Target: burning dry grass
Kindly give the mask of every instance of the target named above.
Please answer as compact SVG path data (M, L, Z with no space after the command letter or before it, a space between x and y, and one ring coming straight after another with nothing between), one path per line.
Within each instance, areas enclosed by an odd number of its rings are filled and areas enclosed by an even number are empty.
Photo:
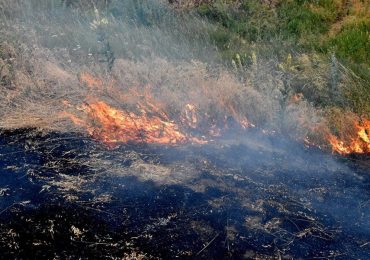
M355 114L347 112L346 114L341 111L334 111L332 115L329 117L329 121L332 131L327 133L327 137L333 151L341 154L362 153L370 153L370 121L364 118L360 118ZM342 115L334 117L340 113Z
M281 101L277 91L270 92L273 87L282 82L278 78L266 77L266 82L259 81L259 92L250 82L242 83L231 74L224 70L213 71L213 76L203 63L199 62L188 63L184 62L177 63L158 58L141 62L135 62L121 59L116 61L110 76L104 80L86 73L81 74L80 81L91 91L87 94L86 105L77 104L69 105L71 114L76 115L76 108L83 112L78 118L71 116L72 120L78 124L86 126L90 134L105 135L98 139L109 140L119 142L136 141L162 143L180 143L188 141L200 142L204 139L217 135L228 129L235 128L243 129L257 125L277 129L283 124L279 120L282 112ZM300 105L295 104L297 111ZM258 80L252 77L248 80Z
M230 129L243 129L256 126L269 132L279 132L312 145L332 146L339 153L368 152L369 129L353 120L346 121L354 130L351 135L358 133L356 148L345 148L353 144L342 129L326 119L325 111L313 107L310 102L319 91L330 93L319 89L325 77L320 75L313 80L311 92L302 86L303 94L293 92L301 89L289 84L299 73L290 59L282 65L273 60L266 61L254 58L251 67L236 72L199 60L191 59L195 52L189 53L190 45L186 38L189 28L177 27L172 24L166 30L164 24L152 25L133 24L124 20L105 18L96 11L93 15L81 16L67 11L68 20L51 19L47 25L40 22L48 19L27 6L25 20L12 20L9 16L4 24L5 37L17 39L9 44L4 42L1 46L2 78L0 92L1 119L0 128L19 128L34 127L64 131L84 131L111 146L121 143L134 142L169 144L192 142L204 143ZM158 41L161 37L168 42L159 49ZM313 66L310 60L304 70L310 70ZM171 52L180 52L181 56L171 57ZM24 5L23 1L17 1L16 9ZM179 39L174 39L180 35L181 30L185 32ZM10 7L3 4L3 11ZM186 52L188 57L179 59ZM211 53L206 46L205 53Z

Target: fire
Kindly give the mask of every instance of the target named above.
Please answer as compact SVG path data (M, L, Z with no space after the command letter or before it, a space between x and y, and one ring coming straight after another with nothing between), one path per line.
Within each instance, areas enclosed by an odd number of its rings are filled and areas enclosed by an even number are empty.
M94 125L88 127L88 131L91 135L108 144L134 142L139 142L165 144L183 143L188 140L187 136L180 131L177 125L173 122L164 120L158 116L150 116L143 110L141 115L130 112L113 108L104 102L100 101L89 105L86 109L90 117L92 117L94 121Z
M143 87L133 87L123 90L117 89L117 83L113 80L104 81L88 73L80 73L80 81L83 85L88 87L88 95L86 104L73 106L67 101L63 102L67 110L72 112L63 112L60 116L68 118L77 126L85 128L90 135L113 148L116 144L129 142L140 143L173 144L193 143L202 144L207 143L208 137L215 137L221 135L222 128L227 128L227 115L231 116L239 124L241 128L245 129L251 125L247 118L239 115L234 106L227 103L222 102L221 106L225 107L225 122L219 122L206 112L201 113L197 106L190 102L184 105L182 112L169 115L166 111L166 106L152 95L153 91L151 86L147 85ZM114 97L115 103L125 104L125 108L120 109L100 100L100 96L106 95L106 93Z
M329 133L327 137L330 144L333 152L336 152L343 155L348 154L355 153L359 154L370 153L370 121L365 119L360 123L356 122L353 123L355 132L352 136L350 136L345 139L341 139L334 135Z
M88 133L96 139L101 141L110 147L114 147L118 144L131 142L136 143L176 144L188 142L202 144L206 142L206 141L200 138L192 137L188 136L179 130L179 126L174 121L167 121L167 118L162 118L161 116L151 115L142 110L140 114L123 110L119 110L102 101L98 101L84 106L83 111L87 114L87 119L82 119L70 113L65 112L61 115L69 118L74 124L85 127Z
M127 94L124 94L114 87L112 82L107 85L111 93L122 103L129 103L134 101L135 107L120 109L116 108L105 102L100 100L92 95L87 97L88 102L82 105L74 106L67 101L63 101L64 106L70 110L74 110L74 112L69 112L65 111L61 113L61 117L68 118L76 125L85 128L89 135L111 147L121 143L145 143L168 144L193 143L203 144L208 142L201 137L194 137L186 134L180 130L180 126L166 113L162 104L156 101L151 94L150 86L147 86L141 91L134 87L127 90ZM90 88L94 89L95 96L99 96L100 90L103 90L104 82L101 80L87 73L80 74L80 81ZM182 124L195 128L197 124L197 118L195 105L190 104L185 105L185 111Z
M202 112L195 103L190 102L184 105L182 112L169 114L165 104L154 97L152 87L148 85L141 87L131 87L124 90L117 89L117 83L113 80L106 82L87 73L82 73L79 80L87 87L91 94L87 98L88 102L83 105L72 106L67 100L63 102L66 108L75 112L63 112L62 117L68 117L75 125L85 128L90 135L111 147L121 143L127 143L132 142L136 143L177 144L192 143L203 144L208 142L213 137L220 136L224 129L229 129L229 123L237 122L241 129L246 129L250 127L256 127L236 108L239 107L229 100L222 97L218 98L219 104L223 111L219 117L207 112ZM354 153L370 153L370 120L358 120L357 116L351 114L342 125L353 125L344 129L338 129L339 134L335 135L326 127L322 128L322 134L318 142L305 137L304 141L305 145L321 147L320 143L328 143L334 152L344 155ZM101 93L112 95L117 104L125 104L124 108L118 108L100 100ZM291 103L297 102L302 98L302 94L297 94L291 99ZM311 132L315 133L319 132L320 127L311 127Z
M251 127L256 127L238 109L238 105L223 96L217 98L220 110L219 114L214 114L210 111L204 111L189 99L189 102L184 104L182 110L174 113L169 113L165 103L154 97L153 93L156 93L150 85L120 89L117 82L113 80L104 81L87 73L81 73L80 78L81 83L88 88L88 95L86 104L72 105L66 101L63 101L67 111L62 113L62 117L68 117L75 125L85 128L90 135L111 147L121 143L127 143L132 142L136 143L177 144L192 143L203 144L208 142L213 137L220 136L224 130L234 126L235 121L241 130ZM334 134L326 127L316 127L308 126L312 133L322 133L317 140L305 138L304 145L322 147L318 144L329 144L334 152L344 155L354 153L370 153L370 120L359 120L356 115L350 114L347 121L343 122L342 126L347 126L341 129L337 129L338 135ZM124 106L114 106L100 99L107 94L113 97L115 104L124 104ZM296 103L302 98L302 94L297 94L290 99L289 104Z
M87 117L85 120L71 113L64 112L63 116L68 117L74 124L85 127L88 133L95 138L112 147L119 143L135 142L165 144L173 144L189 142L201 143L205 142L198 138L192 138L181 132L179 127L174 121L170 120L168 115L163 110L161 104L157 103L151 95L149 86L142 92L134 88L130 88L126 96L113 87L113 82L107 85L111 93L117 98L124 103L129 99L135 97L136 101L136 112L126 109L120 110L111 106L104 101L100 101L90 97L87 99L93 99L94 101L80 107ZM104 83L101 79L95 77L88 73L82 73L80 76L80 81L88 86L98 92L103 89Z

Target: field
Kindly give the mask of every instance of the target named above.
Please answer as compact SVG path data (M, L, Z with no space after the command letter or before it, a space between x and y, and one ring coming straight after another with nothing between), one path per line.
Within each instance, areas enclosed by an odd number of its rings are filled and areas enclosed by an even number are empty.
M175 258L238 259L370 259L370 171L370 86L369 3L365 0L208 1L66 0L1 0L0 5L0 251L5 259L171 259Z

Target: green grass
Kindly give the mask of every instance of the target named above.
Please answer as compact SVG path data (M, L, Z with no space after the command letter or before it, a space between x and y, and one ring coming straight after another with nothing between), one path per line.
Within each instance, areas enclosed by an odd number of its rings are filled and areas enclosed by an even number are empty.
M370 19L369 21L344 27L342 31L337 35L333 38L329 40L327 44L342 58L348 58L353 60L354 62L366 64L370 66Z
M328 106L346 106L350 110L370 115L370 19L368 11L363 10L367 3L361 3L363 7L355 9L357 0L352 0L347 3L335 0L285 0L275 1L273 5L268 5L258 0L218 0L195 7L198 13L216 25L216 29L209 33L211 38L221 53L222 57L231 65L236 63L245 66L250 66L252 55L256 55L260 58L276 57L280 63L284 63L288 55L295 53L314 55L321 57L316 69L296 71L295 82L289 83L293 86L312 86L311 92L316 98L316 104L323 107ZM334 54L343 68L338 68L338 79L343 89L341 95L347 100L335 104L328 93L332 83L333 72L330 57ZM322 79L320 88L311 84L320 73ZM324 72L320 71L323 67L329 68ZM297 60L297 67L303 67ZM300 87L294 90L299 91Z
M204 4L198 7L198 12L202 15L215 22L232 33L236 34L250 42L255 42L264 39L270 39L276 32L276 26L275 22L276 18L276 14L271 10L257 1L245 1L241 6L237 7L231 4L222 3L222 1L219 1L212 5Z
M249 45L253 43L269 43L273 45L280 41L290 42L292 44L291 48L299 49L300 48L312 50L323 53L330 53L334 51L342 58L370 65L369 60L369 43L370 19L369 15L362 15L354 18L352 24L347 25L334 36L329 36L328 33L333 25L341 19L348 13L350 14L350 9L346 10L341 7L333 0L283 0L278 2L276 6L271 7L257 0L223 1L219 0L208 4L203 4L196 8L198 13L215 23L218 27L218 31L212 33L213 39L221 51L229 51L231 43L236 39L240 38L245 45Z
M323 14L316 13L311 10L305 5L299 4L298 0L282 4L278 9L279 17L279 25L281 29L287 36L291 35L298 38L301 37L305 37L305 34L316 34L325 33L328 29L328 25L325 21L327 20Z

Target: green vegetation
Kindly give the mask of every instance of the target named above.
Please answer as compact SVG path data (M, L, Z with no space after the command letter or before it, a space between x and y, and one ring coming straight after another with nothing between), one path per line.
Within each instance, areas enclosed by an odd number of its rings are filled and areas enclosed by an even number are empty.
M340 33L330 40L328 44L333 47L338 55L344 58L349 58L356 62L361 63L370 64L370 36L369 32L370 24L370 19L367 23L363 22L357 24L353 24L345 27Z
M216 29L210 32L211 38L221 53L223 58L230 64L247 67L252 64L252 56L256 55L260 59L275 57L279 60L280 65L284 63L288 56L295 65L294 70L279 69L284 73L295 74L294 81L289 83L294 92L306 92L308 100L322 107L338 106L361 114L370 115L370 6L367 0L272 0L268 1L256 0L217 0L198 4L192 6L200 15L211 21L216 25ZM341 98L333 97L333 88L338 89ZM320 89L320 93L314 92Z
M324 33L328 31L329 27L328 23L331 19L324 14L312 11L307 5L300 3L300 1L293 1L291 2L283 3L278 10L279 18L279 23L277 26L287 37L292 36L299 40L300 39L306 39L307 35L316 35Z

